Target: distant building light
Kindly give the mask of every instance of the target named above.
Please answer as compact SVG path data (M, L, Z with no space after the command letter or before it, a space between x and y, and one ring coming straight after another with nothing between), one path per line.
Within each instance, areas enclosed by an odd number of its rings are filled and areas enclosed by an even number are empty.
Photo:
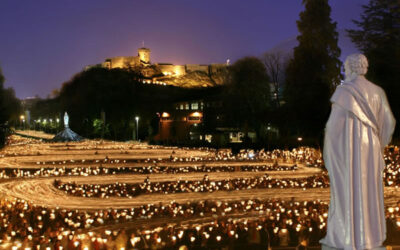
M199 108L198 102L193 102L195 103L191 103L191 109L194 110L198 110Z
M202 116L201 115L201 113L199 112L195 112L191 114L191 116L198 117Z
M298 137L297 139L298 141L302 141L304 139L302 137Z
M165 112L162 113L162 117L166 118L164 117L170 117L169 113Z

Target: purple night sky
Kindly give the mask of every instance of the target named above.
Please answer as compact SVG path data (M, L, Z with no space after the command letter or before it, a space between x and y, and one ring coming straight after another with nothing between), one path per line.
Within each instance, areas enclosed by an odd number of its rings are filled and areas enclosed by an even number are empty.
M144 39L146 47L152 49L151 62L168 62L178 64L203 64L224 62L229 58L232 62L241 57L249 55L258 56L282 42L297 35L296 19L303 8L300 0L204 0L200 1L182 0L149 0L145 1L125 0L85 0L81 1L61 0L1 0L0 5L0 31L1 35L0 48L0 66L6 79L6 87L13 87L18 97L23 98L36 95L46 97L53 89L60 88L62 83L68 80L87 65L99 63L108 57L136 55ZM333 19L338 22L338 29L353 28L351 20L359 18L362 4L366 4L369 0L330 0Z

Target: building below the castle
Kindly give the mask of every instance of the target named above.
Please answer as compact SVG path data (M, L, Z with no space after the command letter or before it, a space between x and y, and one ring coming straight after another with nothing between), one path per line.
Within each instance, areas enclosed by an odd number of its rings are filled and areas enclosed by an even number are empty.
M110 69L119 68L129 68L140 71L145 78L144 83L155 84L171 85L185 87L206 87L218 85L223 83L220 75L225 72L229 63L203 64L193 64L177 65L170 63L152 63L150 59L151 49L142 47L138 49L137 56L124 56L108 58L102 63L95 66L99 66ZM89 66L86 68L90 68L94 66Z

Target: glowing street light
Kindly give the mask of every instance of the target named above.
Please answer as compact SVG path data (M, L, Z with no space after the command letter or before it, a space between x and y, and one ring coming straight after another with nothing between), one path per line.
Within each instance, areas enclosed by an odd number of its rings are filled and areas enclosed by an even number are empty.
M25 128L25 116L23 115L20 116L20 123L22 128L22 123L24 128Z
M136 123L136 139L139 140L138 135L138 127L139 117L137 116L135 117Z

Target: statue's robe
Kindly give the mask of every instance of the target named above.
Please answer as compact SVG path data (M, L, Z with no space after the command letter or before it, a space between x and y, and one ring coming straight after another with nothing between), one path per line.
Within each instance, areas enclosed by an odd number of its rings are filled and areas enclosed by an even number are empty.
M331 196L327 227L327 236L320 242L329 247L344 249L371 249L381 246L386 237L386 225L384 211L382 172L385 166L383 155L383 149L390 142L395 125L395 120L389 106L385 93L381 88L367 80L362 76L358 76L355 80L343 84L337 88L331 99L332 109L329 119L326 125L323 155L326 167L329 171Z

